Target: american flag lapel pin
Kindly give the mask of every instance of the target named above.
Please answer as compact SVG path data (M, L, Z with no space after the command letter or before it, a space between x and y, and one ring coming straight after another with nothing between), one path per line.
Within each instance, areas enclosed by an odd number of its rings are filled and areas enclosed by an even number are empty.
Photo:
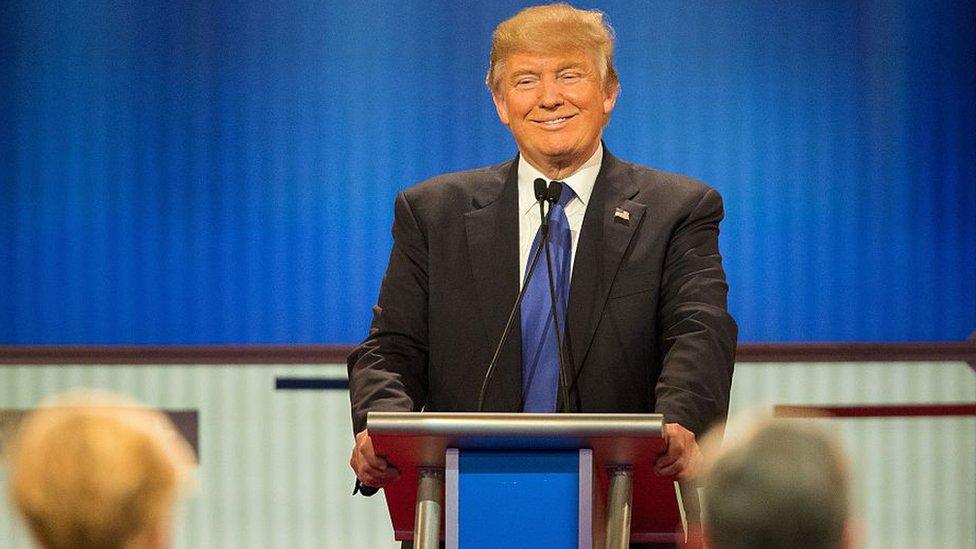
M616 208L614 214L614 222L619 223L625 225L629 225L630 217L630 213L627 211L620 208Z

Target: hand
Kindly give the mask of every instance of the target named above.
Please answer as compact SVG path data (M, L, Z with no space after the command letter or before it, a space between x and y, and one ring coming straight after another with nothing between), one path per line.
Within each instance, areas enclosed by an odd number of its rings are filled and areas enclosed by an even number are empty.
M356 435L356 441L351 455L350 462L351 467L362 484L373 487L382 487L400 477L397 469L389 465L384 457L376 454L373 449L372 443L367 430L364 429Z
M679 481L684 481L696 476L701 466L702 460L702 454L694 434L677 423L669 423L664 426L668 436L668 446L665 452L659 456L654 465L654 471L659 476L676 476Z

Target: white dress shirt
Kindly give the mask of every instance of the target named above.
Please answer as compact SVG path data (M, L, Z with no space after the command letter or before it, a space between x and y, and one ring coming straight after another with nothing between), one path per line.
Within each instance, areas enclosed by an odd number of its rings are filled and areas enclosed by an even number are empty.
M548 182L552 181L531 165L520 154L518 168L519 216L520 276L520 289L524 281L532 245L541 222L538 203L535 198L534 187L534 179L541 178ZM560 180L571 187L576 195L566 206L565 210L571 231L571 270L574 261L579 236L586 208L602 163L602 142L593 155L574 173ZM544 257L539 260L544 263Z

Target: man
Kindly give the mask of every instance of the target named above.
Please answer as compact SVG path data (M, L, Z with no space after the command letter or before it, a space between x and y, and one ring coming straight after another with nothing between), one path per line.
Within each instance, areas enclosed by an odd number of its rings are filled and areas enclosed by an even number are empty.
M602 144L602 131L614 107L620 87L612 58L612 34L600 13L558 4L525 9L495 29L487 81L500 119L511 131L519 150L517 159L486 168L436 177L399 194L395 203L394 245L369 334L348 359L355 443L350 462L362 487L380 487L397 478L397 471L373 451L365 421L367 411L476 411L483 379L538 244L539 210L533 187L536 178L565 184L552 223L553 257L539 256L531 282L547 290L547 264L553 263L564 361L568 366L567 399L558 395L558 354L547 292L524 298L513 331L503 346L485 395L485 410L664 413L670 447L655 463L658 475L692 476L701 455L694 436L726 415L737 329L726 309L727 287L718 250L718 225L723 216L720 195L699 182L617 160Z
M103 393L78 393L49 400L23 422L9 449L8 462L10 495L15 508L23 515L38 546L44 549L163 549L170 546L174 506L193 462L192 451L165 416L122 397Z
M716 549L743 549L759 547L774 549L841 549L855 546L853 531L848 515L850 485L847 461L837 442L812 424L794 423L781 420L765 420L748 426L746 433L726 446L705 475L704 529L693 529L691 544Z

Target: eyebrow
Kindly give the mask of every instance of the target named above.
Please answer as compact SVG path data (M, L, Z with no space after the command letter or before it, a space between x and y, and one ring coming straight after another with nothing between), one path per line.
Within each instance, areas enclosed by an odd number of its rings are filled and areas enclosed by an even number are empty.
M557 67L555 71L557 73L571 69L584 69L584 64L577 62L571 62ZM519 69L512 72L511 77L513 79L521 76L530 75L539 75L540 71L525 68L527 69Z
M528 69L521 69L515 71L511 74L511 78L515 78L526 75L537 75L540 73L534 70Z

